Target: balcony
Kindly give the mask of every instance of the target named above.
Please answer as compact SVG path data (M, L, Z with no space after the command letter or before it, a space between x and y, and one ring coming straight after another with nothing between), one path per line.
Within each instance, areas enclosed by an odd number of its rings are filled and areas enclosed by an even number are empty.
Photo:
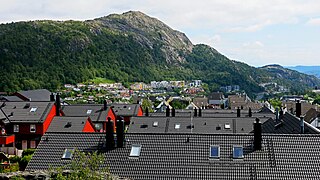
M15 142L15 135L13 134L11 135L0 135L0 145L5 145L10 144Z

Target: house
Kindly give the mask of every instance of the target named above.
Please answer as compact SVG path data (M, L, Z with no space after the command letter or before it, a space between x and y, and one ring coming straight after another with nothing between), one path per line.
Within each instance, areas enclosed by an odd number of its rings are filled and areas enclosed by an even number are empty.
M96 130L99 131L106 131L106 123L108 118L110 118L114 123L117 117L113 109L109 106L108 108L106 103L103 104L79 104L67 105L62 107L62 112L63 116L70 117L89 117L92 122L94 125Z
M110 106L113 110L117 117L119 117L123 118L126 124L129 124L130 122L131 117L142 116L143 116L143 112L142 108L140 104L120 104L112 103L114 104L110 104Z
M61 116L58 116L54 117L47 131L48 132L96 132L95 126L91 120L90 117L73 117Z
M208 102L208 98L204 97L200 98L202 97L197 97L193 99L193 104L197 106L197 108L201 108L204 109L209 105Z
M39 143L42 136L47 130L54 116L59 115L59 107L57 111L56 103L52 102L45 102L29 101L25 102L21 101L22 102L6 102L2 105L2 109L3 113L0 117L2 121L2 134L6 136L1 136L1 142L2 146L8 146L15 147L19 149L36 148L37 144Z
M50 98L51 92L46 89L39 89L35 90L21 91L20 91L13 94L13 95L18 97L24 101L50 101Z
M225 98L223 93L221 92L214 92L212 93L208 96L209 104L216 107L220 108L221 105L224 105L222 106L227 107L227 99Z
M239 179L313 179L318 180L320 176L318 169L320 162L319 155L320 143L320 134L263 134L258 131L260 125L256 125L257 127L253 134L221 134L179 133L129 133L125 134L125 142L123 147L108 148L109 143L105 133L46 133L33 156L26 169L27 171L42 170L46 170L50 167L66 167L73 160L77 159L76 155L72 155L75 149L84 152L90 152L97 151L105 156L105 160L102 168L108 167L111 173L121 178L140 179ZM65 152L71 152L65 155Z

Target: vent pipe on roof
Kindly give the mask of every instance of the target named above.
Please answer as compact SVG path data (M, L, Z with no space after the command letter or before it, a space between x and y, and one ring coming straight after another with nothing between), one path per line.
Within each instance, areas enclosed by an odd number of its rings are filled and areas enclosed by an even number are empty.
M170 115L170 109L168 105L166 108L166 117L169 117Z
M56 107L56 116L60 116L60 110L61 106L60 99L60 95L58 92L56 95L56 103L55 101Z
M54 96L54 94L52 92L50 95L50 101L53 102L55 101Z
M149 115L149 111L148 107L146 107L145 112L145 116L148 117Z
M252 117L252 110L249 106L249 112L248 113L249 117Z
M237 117L240 117L241 115L241 111L239 107L237 109Z
M304 134L305 131L304 126L304 116L301 116L300 119L300 133L303 134Z
M107 118L106 129L106 147L107 149L111 149L114 148L114 132L113 123L110 117Z
M296 104L296 116L299 118L301 115L301 104L299 100L298 100Z
M116 127L117 141L117 147L122 148L124 144L124 121L121 117L121 119L119 119L118 118Z
M194 108L194 117L197 117L197 108Z
M201 117L202 117L202 111L200 107L199 109L198 116Z
M259 118L256 118L254 125L254 150L261 150L262 146L262 130L260 120Z
M172 117L175 117L175 108L173 106L172 110L171 115L172 113Z
M107 101L105 99L103 102L103 110L107 110Z

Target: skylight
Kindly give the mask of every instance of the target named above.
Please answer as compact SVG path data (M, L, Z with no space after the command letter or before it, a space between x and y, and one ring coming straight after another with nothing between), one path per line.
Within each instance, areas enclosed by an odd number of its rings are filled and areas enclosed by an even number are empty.
M180 124L175 124L175 129L180 129Z
M67 159L71 160L72 157L74 152L74 148L66 148L64 151L63 156L62 154L62 159Z
M140 155L141 149L141 145L139 144L133 144L131 148L130 157L139 157Z
M30 112L36 112L37 111L37 107L32 107L30 110Z
M243 157L243 147L241 146L233 146L233 158L236 159L242 159Z
M87 110L87 115L90 115L92 112L92 110Z
M208 157L213 158L219 158L220 156L220 146L216 145L212 145L214 146L210 146L210 156Z
M153 127L158 127L158 121L154 121L156 122L153 122Z
M224 127L226 129L230 129L231 127L229 123L226 123Z

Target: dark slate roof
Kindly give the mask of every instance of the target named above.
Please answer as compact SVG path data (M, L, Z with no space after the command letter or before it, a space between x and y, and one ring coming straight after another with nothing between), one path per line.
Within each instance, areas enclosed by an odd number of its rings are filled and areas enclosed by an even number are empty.
M24 101L22 99L16 96L0 96L0 100L3 101Z
M17 92L17 94L19 94L27 99L29 99L29 101L50 101L50 96L51 92L46 89L39 89L35 90L21 91Z
M137 116L139 110L140 104L118 104L114 103L114 104L107 105L110 106L112 108L117 116Z
M312 108L308 110L305 115L304 120L309 123L311 123L314 119L320 115L320 111L319 113L316 109Z
M254 151L252 149L253 135L201 134L146 134L142 133L126 134L126 147L107 151L104 150L105 143L105 134L97 133L46 133L43 137L26 169L29 170L37 170L48 169L50 165L57 168L70 163L70 160L61 160L65 148L75 148L81 151L92 151L99 150L104 154L105 158L104 165L109 167L112 174L133 179L176 179L236 179L280 179L284 180L299 179L314 179L318 180L320 176L319 166L320 162L320 135L262 135L262 150ZM232 159L232 153L233 145L241 145L244 149L244 159ZM209 159L209 149L211 145L220 145L220 159ZM141 152L138 158L129 157L132 144L141 144Z
M82 132L83 129L88 119L88 117L71 117L61 116L58 116L54 117L47 131L48 132Z
M41 123L45 120L48 115L54 104L53 102L37 102L31 101L33 102L5 102L5 107L3 107L3 110L6 114L8 117L12 112L13 114L9 118L11 122L20 123ZM32 107L33 108L37 108L35 112L31 112Z
M103 105L101 104L73 104L71 105L67 105L62 107L62 110L65 116L74 117L90 117L90 118L93 122L106 121L107 113L109 112L110 108L109 106L106 111L102 110L103 109Z

